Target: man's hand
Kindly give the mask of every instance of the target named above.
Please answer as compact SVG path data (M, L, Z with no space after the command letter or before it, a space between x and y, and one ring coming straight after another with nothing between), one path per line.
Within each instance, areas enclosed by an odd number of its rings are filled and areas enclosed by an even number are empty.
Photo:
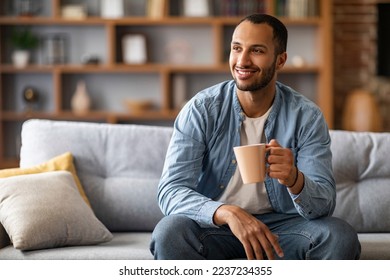
M303 176L296 167L294 163L294 156L291 150L287 148L283 148L275 139L272 139L269 144L266 145L266 151L268 154L268 158L267 158L269 166L268 169L268 176L272 178L278 179L278 182L283 185L288 186L290 192L296 194L300 193L303 187Z
M239 207L231 205L223 205L218 208L214 215L214 223L217 225L227 224L232 232L240 241L243 245L248 259L256 259L260 260L264 259L263 252L264 252L269 260L275 259L275 253L282 258L283 256L283 252L278 242L278 237L270 231L266 225L244 210Z

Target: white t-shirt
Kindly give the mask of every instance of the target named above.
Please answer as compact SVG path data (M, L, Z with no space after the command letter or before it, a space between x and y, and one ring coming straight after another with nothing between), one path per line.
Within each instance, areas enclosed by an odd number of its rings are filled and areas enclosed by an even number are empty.
M229 183L225 191L218 200L225 203L239 206L252 214L261 214L271 212L272 208L263 182L261 183L243 184L239 168L237 168ZM256 118L252 118L246 117L241 128L241 145L264 143L265 139L263 136L264 124L271 110L272 106L263 116Z

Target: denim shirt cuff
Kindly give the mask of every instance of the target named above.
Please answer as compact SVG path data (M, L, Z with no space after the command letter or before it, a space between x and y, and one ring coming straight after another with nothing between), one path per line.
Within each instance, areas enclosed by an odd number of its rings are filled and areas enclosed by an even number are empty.
M304 187L300 193L296 195L289 193L294 202L296 210L305 218L308 219L314 219L319 217L323 215L322 210L323 206L321 203L313 201L313 198L318 197L322 197L314 191L312 191L317 189L315 184L305 177L305 183Z
M210 200L211 201L206 202L203 206L198 213L196 220L200 226L204 228L207 227L213 227L217 228L218 226L214 224L213 217L216 210L223 204L222 202Z

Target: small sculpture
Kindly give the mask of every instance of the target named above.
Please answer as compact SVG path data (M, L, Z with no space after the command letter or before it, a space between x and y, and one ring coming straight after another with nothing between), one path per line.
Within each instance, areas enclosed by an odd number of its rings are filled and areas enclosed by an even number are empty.
M23 91L23 99L26 104L26 111L29 112L30 112L37 108L33 108L38 104L39 99L39 95L37 91L34 88L30 87L26 87Z

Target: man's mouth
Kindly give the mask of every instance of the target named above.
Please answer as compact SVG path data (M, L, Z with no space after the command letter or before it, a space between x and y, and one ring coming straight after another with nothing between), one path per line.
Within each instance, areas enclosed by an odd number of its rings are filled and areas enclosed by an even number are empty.
M252 77L256 72L256 70L250 69L235 68L236 74L237 74L237 78L245 80L246 79L248 79Z

